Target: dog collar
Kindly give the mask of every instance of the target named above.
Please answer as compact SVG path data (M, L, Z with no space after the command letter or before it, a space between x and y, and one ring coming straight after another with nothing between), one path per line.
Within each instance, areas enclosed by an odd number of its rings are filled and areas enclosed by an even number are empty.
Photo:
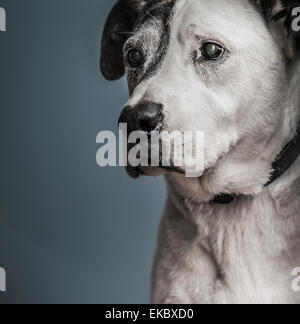
M300 154L300 122L299 124L296 133L294 137L284 148L274 161L272 165L272 170L270 179L266 185L265 183L265 188L273 183L285 173L294 163L297 159ZM217 196L212 200L213 203L226 205L232 203L237 197L236 195L226 194L221 194Z

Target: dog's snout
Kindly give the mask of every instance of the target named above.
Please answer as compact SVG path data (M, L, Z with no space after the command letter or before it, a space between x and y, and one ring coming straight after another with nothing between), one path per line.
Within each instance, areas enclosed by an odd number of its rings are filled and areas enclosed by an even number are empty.
M155 130L162 119L163 113L163 105L161 104L150 102L141 102L134 107L130 106L125 107L121 115L119 120L119 124L126 123L128 127L128 132L137 131L143 131L149 133Z
M149 102L139 104L136 108L137 116L137 122L138 130L141 130L146 132L150 132L155 130L162 117L162 105L160 104Z

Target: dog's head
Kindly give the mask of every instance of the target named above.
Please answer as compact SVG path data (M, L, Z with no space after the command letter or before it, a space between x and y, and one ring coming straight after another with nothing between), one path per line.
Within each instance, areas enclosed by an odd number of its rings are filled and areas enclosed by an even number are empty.
M282 143L275 140L283 118L283 109L287 86L287 67L299 56L300 38L293 26L295 7L300 6L300 1L266 0L119 0L111 11L105 27L102 42L101 69L104 76L109 80L116 80L126 74L131 96L122 112L120 121L129 125L130 131L142 130L148 133L152 131L203 131L205 138L204 158L206 173L197 181L206 192L214 195L223 192L253 194L259 191L270 175L271 164ZM131 174L137 176L141 169L129 169ZM143 171L152 175L151 168Z

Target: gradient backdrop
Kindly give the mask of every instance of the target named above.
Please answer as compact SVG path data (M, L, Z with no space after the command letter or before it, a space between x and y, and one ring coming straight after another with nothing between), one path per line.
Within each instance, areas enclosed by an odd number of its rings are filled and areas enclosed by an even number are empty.
M108 83L100 76L98 65L100 37L105 19L114 2L109 0L0 0L0 6L7 10L7 32L0 33L0 139L1 143L0 168L0 266L7 270L7 293L0 292L0 303L148 303L150 271L155 244L157 226L165 198L164 181L157 179L145 179L134 181L129 179L122 168L99 168L96 164L96 134L102 130L117 130L117 119L128 94L125 82Z

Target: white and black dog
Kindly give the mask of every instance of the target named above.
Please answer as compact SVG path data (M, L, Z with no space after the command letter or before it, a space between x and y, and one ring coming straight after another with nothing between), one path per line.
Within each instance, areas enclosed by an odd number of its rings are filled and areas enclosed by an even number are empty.
M207 303L300 303L300 294L292 290L292 270L300 265L300 141L299 129L300 111L300 34L292 27L294 7L300 6L300 0L119 0L112 10L105 26L102 43L101 68L103 75L109 80L120 79L126 72L131 96L121 115L120 121L128 123L131 131L140 130L147 132L155 130L177 131L202 130L205 135L205 173L199 178L187 178L182 170L156 168L128 167L128 173L135 178L141 175L164 175L168 189L168 196L159 231L158 245L153 267L151 301L164 304Z

